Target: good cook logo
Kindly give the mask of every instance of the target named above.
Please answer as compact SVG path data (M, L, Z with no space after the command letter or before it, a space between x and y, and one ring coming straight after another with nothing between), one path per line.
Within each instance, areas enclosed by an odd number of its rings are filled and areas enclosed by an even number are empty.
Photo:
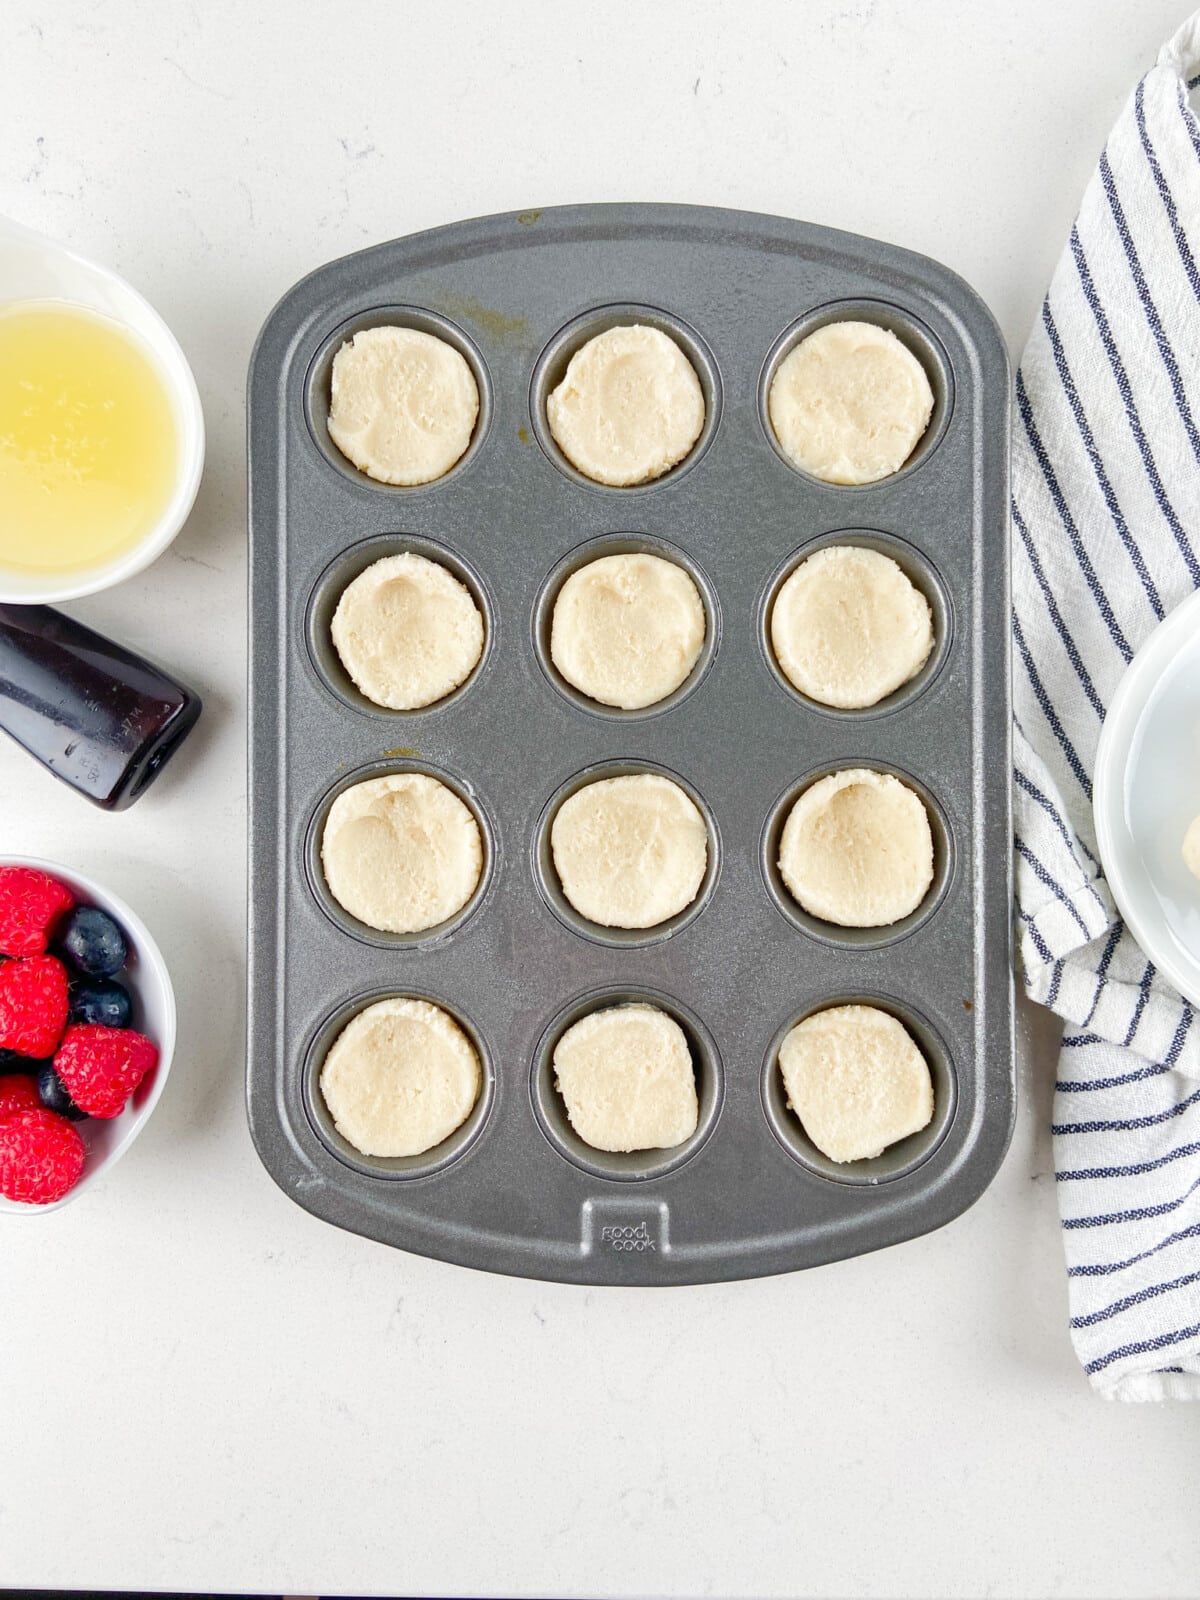
M643 1220L634 1225L604 1225L601 1230L601 1242L614 1251L657 1251L656 1241L650 1236L646 1221Z

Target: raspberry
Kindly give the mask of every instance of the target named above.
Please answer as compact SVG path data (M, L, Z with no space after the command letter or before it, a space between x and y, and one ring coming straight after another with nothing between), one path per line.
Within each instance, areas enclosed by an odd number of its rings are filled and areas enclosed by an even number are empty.
M135 1030L110 1028L102 1025L73 1025L68 1028L54 1060L54 1066L76 1105L95 1118L109 1119L118 1115L129 1096L158 1060L158 1049L153 1043Z
M21 1111L41 1108L42 1104L34 1078L22 1073L0 1075L0 1123Z
M63 1034L68 1014L68 983L65 969L57 959L47 954L8 962L0 966L0 1048L9 1048L18 1055L37 1059L50 1057Z
M0 1123L0 1193L12 1200L35 1204L46 1204L62 1198L77 1182L84 1166L85 1148L78 1132L66 1119L46 1109L36 1109L17 1113Z
M45 952L52 932L60 917L75 904L72 893L56 879L37 869L16 866L0 867L0 952L17 957L39 955Z

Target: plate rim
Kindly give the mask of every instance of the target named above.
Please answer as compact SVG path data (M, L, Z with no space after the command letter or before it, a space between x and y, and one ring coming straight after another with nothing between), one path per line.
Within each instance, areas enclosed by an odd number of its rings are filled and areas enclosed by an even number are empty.
M1093 784L1092 812L1102 870L1118 912L1145 955L1191 1005L1200 1007L1200 956L1193 972L1181 963L1175 945L1164 945L1134 905L1118 847L1119 829L1128 830L1124 800L1127 775L1138 725L1162 676L1156 670L1177 653L1177 637L1186 634L1186 624L1200 609L1200 589L1195 590L1176 605L1155 627L1135 653L1120 680L1106 714L1097 747Z

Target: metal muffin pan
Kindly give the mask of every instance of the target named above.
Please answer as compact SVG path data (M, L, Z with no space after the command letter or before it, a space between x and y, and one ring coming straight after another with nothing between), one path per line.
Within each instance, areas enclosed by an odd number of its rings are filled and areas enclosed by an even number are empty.
M475 1267L565 1281L661 1285L767 1275L869 1250L933 1229L964 1210L992 1179L1010 1139L1014 1103L1010 904L1007 360L994 322L978 297L944 266L887 245L780 218L677 205L570 207L480 219L400 240L323 267L291 290L266 322L252 361L249 394L251 589L249 1118L257 1149L276 1182L316 1216L387 1243ZM409 768L442 776L476 812L486 844L481 890L453 922L412 939L377 934L344 915L320 880L319 827L333 795L357 777ZM765 411L770 376L788 348L819 323L850 314L890 326L925 363L937 400L930 430L901 472L877 484L847 489L814 481L780 456ZM837 712L806 701L780 675L769 650L770 604L795 562L828 542L860 543L893 554L931 601L939 643L919 677L868 712ZM853 764L899 773L927 799L937 846L937 883L914 917L888 930L845 930L811 922L779 886L773 854L784 798L824 773ZM552 809L583 780L624 770L663 770L693 793L709 825L710 869L696 904L660 929L624 934L581 923L562 898L545 850ZM318 1093L323 1054L355 1011L386 994L425 997L449 1010L477 1043L485 1088L467 1124L427 1156L388 1162L360 1156L339 1138ZM549 618L557 588L587 558L624 549L651 549L683 564L702 591L709 631L698 667L667 703L632 713L591 704L558 677L548 656ZM411 490L373 483L338 455L325 433L331 356L356 328L402 322L447 336L473 365L481 413L468 453L442 480ZM670 332L695 364L706 397L706 428L691 455L652 485L615 490L580 477L548 437L544 401L577 346L603 327L637 318ZM933 1123L872 1161L836 1166L817 1152L786 1105L775 1057L784 1032L811 1011L860 998L894 1012L919 1042L934 1072ZM351 684L329 643L328 622L343 586L376 557L406 548L437 558L470 586L485 618L485 655L467 683L425 712L375 708ZM574 1136L553 1083L553 1044L585 1009L642 998L665 1008L689 1035L702 1111L696 1137L677 1149L607 1157Z

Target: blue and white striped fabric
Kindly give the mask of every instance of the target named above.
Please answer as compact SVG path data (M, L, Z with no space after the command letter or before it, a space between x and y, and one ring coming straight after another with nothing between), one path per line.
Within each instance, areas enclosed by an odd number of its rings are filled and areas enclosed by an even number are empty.
M1199 12L1167 44L1126 105L1101 157L1017 375L1014 435L1013 529L1016 871L1020 952L1028 994L1066 1020L1054 1107L1055 1165L1069 1276L1072 1338L1095 1388L1120 1399L1200 1398L1200 1025L1187 1002L1162 981L1120 922L1099 864L1091 808L1091 775L1105 710L1135 650L1160 620L1200 584L1200 124L1189 97L1200 82Z

